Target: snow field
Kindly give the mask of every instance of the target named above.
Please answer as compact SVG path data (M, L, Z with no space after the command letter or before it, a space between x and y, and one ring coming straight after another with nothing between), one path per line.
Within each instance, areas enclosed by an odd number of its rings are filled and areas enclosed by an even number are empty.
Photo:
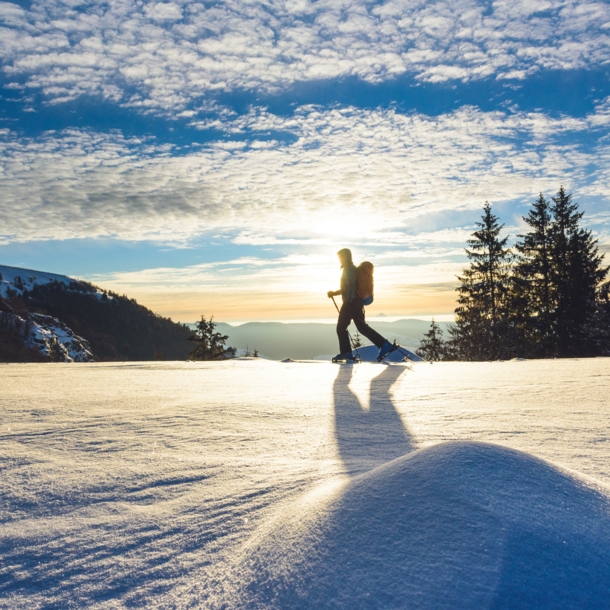
M0 366L0 608L254 607L332 599L335 607L400 607L399 598L412 600L412 607L434 607L439 598L449 608L459 597L503 607L511 590L527 595L560 574L577 575L566 590L572 596L578 583L587 585L595 602L607 584L610 457L608 432L610 360L599 359L489 363L467 363L339 366L328 363L282 363L253 360L210 363L66 364ZM546 558L558 557L547 574L534 571ZM565 531L568 553L557 553L559 534ZM339 583L357 581L361 586L343 590ZM376 540L392 542L391 552ZM444 587L430 585L439 576ZM532 538L545 542L528 547Z

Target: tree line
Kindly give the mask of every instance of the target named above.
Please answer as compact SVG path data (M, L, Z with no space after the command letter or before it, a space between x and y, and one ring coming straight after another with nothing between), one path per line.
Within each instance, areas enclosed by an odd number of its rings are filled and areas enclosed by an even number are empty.
M562 186L556 195L548 199L541 193L523 218L529 230L518 238L513 247L508 247L509 236L503 236L504 227L488 202L465 250L470 263L458 277L459 283L455 322L450 328L446 339L434 320L418 351L427 360L459 360L478 361L516 358L590 357L610 354L610 282L605 281L610 268L602 265L603 258L591 231L581 226L583 213Z

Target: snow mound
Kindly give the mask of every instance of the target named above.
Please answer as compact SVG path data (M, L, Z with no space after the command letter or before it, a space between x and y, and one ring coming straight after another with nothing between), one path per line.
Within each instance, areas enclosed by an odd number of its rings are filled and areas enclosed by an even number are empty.
M424 360L413 352L404 347L400 346L400 349L389 354L384 360L384 362L402 362L405 360L405 356L408 356L408 360L415 362L421 362ZM377 347L373 345L358 348L358 354L363 362L376 362L379 351ZM356 350L351 353L356 356Z
M240 562L241 579L218 601L233 607L272 608L607 608L610 597L610 498L563 471L528 454L486 443L449 442L416 451L290 506L272 528L251 541Z

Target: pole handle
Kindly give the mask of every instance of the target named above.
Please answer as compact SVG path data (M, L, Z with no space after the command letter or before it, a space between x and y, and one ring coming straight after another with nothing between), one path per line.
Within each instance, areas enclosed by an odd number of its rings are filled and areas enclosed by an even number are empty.
M340 311L335 300L334 296L331 297L336 309L339 313Z

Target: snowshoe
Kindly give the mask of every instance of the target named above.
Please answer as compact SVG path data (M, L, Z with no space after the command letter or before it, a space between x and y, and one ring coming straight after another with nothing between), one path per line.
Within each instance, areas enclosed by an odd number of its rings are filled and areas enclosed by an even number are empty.
M339 354L336 356L332 358L332 362L335 363L345 364L348 363L353 363L358 362L358 359L351 354L353 353L347 353L345 354Z
M387 340L379 350L379 354L377 358L377 362L381 362L390 354L398 349L399 345L395 341L391 344Z

